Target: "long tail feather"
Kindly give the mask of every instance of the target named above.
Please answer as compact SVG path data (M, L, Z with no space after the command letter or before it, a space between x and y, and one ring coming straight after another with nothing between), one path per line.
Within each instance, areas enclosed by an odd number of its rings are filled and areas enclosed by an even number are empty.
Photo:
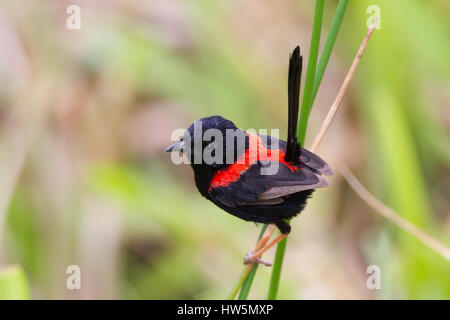
M299 109L299 96L302 68L302 57L300 54L300 48L298 45L291 54L289 63L288 86L288 128L287 147L285 157L285 161L298 161L301 151L300 145L297 140L297 128Z

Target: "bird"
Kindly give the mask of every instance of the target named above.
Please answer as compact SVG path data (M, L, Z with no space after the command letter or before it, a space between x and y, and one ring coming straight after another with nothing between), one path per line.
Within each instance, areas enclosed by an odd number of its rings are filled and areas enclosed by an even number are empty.
M286 141L273 136L265 135L238 128L233 122L218 115L201 118L190 125L181 139L165 149L166 152L180 152L186 156L193 170L196 186L201 195L223 210L243 220L259 223L273 224L280 230L282 237L290 233L291 227L288 221L302 211L315 189L327 187L331 184L326 177L334 174L329 165L319 156L300 146L296 136L299 110L299 97L303 59L298 45L290 55L288 74L288 128Z

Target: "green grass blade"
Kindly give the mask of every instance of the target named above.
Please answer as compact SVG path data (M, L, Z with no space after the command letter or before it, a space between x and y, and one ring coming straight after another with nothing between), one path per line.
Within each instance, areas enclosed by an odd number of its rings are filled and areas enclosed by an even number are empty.
M322 25L324 6L324 0L317 0L316 3L314 19L307 70L301 110L300 115L298 131L298 139L303 146L309 114L308 107L310 103L312 96L313 85L320 41L320 37ZM275 258L273 266L268 298L272 300L276 299L281 273L281 269L284 258L285 249L287 244L287 239L285 239L278 244Z
M258 266L257 262L256 264L254 264L250 272L244 282L242 286L242 288L239 295L238 300L246 300L247 298L254 279Z
M324 4L324 0L317 0L315 10L314 19L306 77L301 110L300 114L298 132L298 138L303 146L310 113L324 74L342 22L346 8L348 4L348 0L340 0L331 24L330 30L326 40L324 48L318 63L317 60L320 43L320 38L323 18ZM287 243L287 239L285 239L278 244L272 272L268 298L272 300L276 299L284 256ZM258 266L254 265L247 277L242 282L242 288L240 292L239 299L246 299L249 293ZM266 226L265 225L260 235L260 238L264 231Z
M327 38L316 68L310 104L308 107L308 117L311 110L317 94L319 88L333 49L345 12L346 8L347 8L348 0L340 0L336 9Z
M309 53L307 70L303 95L302 103L300 112L300 116L297 136L302 146L303 145L310 111L309 108L311 100L315 73L320 42L320 37L323 17L324 5L324 0L317 0L316 3L313 27Z
M269 289L268 299L271 300L275 300L277 296L278 289L282 266L286 247L287 243L287 238L284 238L277 246L277 248L274 261L271 278Z
M305 84L299 123L298 138L303 146L310 113L324 74L341 25L348 2L348 0L340 0L336 9L326 41L316 69L316 64L318 52L323 13L323 2L317 1L311 42L310 53L308 61L308 66ZM272 300L276 299L284 256L287 243L287 239L284 240L278 244L272 272L268 298Z
M233 300L241 289L244 283L246 282L250 272L246 268L241 275L239 279L233 288L230 294L227 299L229 300ZM251 269L250 271L252 271Z
M22 268L18 266L12 266L0 270L0 300L25 300L30 298L29 290L26 278Z
M253 282L254 277L256 273L258 266L259 265L255 264L249 274L244 279L240 279L238 283L234 288L232 294L230 297L232 300L239 289L240 287L241 289L238 299L240 300L244 300L246 299L248 295ZM266 223L262 228L257 241L258 242L261 238L265 231L268 226Z

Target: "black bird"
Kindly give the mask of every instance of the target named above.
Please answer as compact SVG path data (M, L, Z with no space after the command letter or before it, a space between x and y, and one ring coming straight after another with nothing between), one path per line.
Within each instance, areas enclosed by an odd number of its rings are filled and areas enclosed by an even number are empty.
M167 148L165 152L180 151L186 154L193 169L197 188L203 196L227 212L244 220L263 223L274 223L283 235L290 232L290 226L285 220L293 217L302 211L308 199L316 188L327 187L330 182L322 175L332 175L333 172L326 162L313 153L301 147L296 137L299 106L299 95L302 65L302 58L298 45L290 56L288 83L288 105L289 109L287 142L271 136L258 135L239 129L230 121L220 116L205 117L193 123L187 130L182 139ZM211 129L218 135L210 138L204 138ZM210 154L213 159L204 159L204 154Z

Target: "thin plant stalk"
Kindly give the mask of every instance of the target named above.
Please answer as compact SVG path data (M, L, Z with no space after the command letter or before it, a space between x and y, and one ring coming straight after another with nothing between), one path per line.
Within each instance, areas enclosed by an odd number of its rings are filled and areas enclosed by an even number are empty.
M375 29L378 19L375 19L365 36L361 45L343 82L335 99L318 133L315 138L311 148L309 149L314 153L318 147L335 116L346 92L352 79L358 65L361 59L365 49L371 36Z
M387 206L369 192L360 182L347 167L344 166L340 171L342 175L357 194L357 195L379 214L388 220L413 236L447 260L450 261L450 249L444 244L404 218L396 212Z

